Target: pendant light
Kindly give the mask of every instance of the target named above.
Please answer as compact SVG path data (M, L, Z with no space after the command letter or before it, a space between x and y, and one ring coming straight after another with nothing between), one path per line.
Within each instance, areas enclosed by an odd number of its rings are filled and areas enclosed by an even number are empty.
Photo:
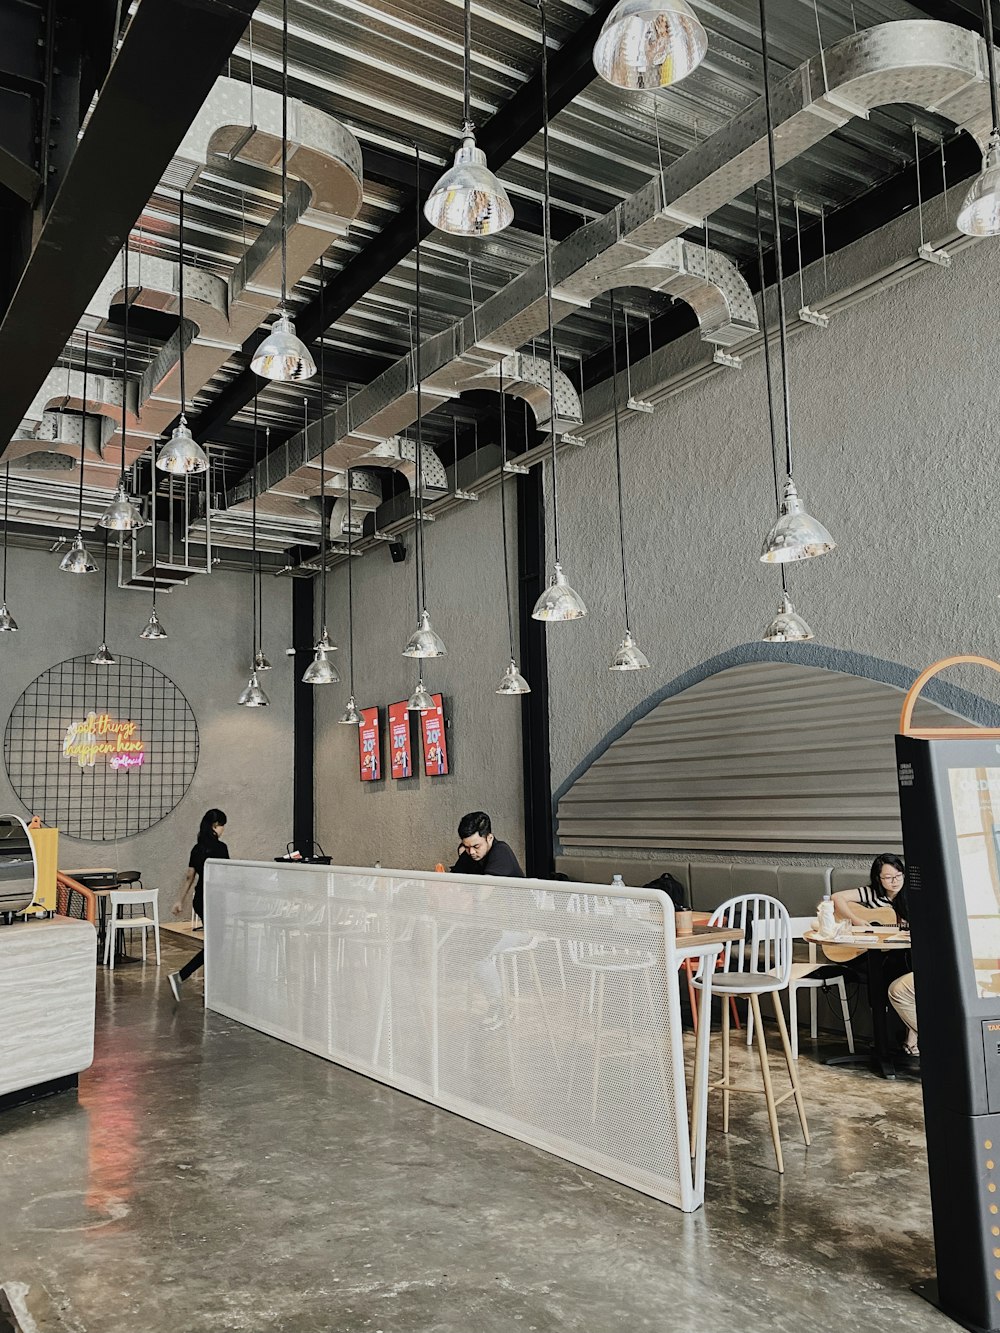
M993 32L992 7L990 0L983 0L983 24L987 55L992 121L992 129L981 172L968 191L956 221L957 228L965 234L976 237L1000 235L1000 114L997 89Z
M423 713L433 710L435 706L433 698L425 688L421 675L413 692L406 703L406 711Z
M323 409L322 391L325 380L325 342L320 340L320 420L321 442L320 469L320 509L321 531L320 554L321 576L321 613L322 631L314 649L314 658L303 673L302 682L314 685L339 684L340 675L329 658L329 653L336 650L335 646L330 640L327 627L327 585L328 581L327 558L327 537L328 521L325 498L326 413ZM323 262L321 257L320 267L321 324L325 316L322 306L325 277ZM303 438L307 439L308 427L308 402L303 398L304 410Z
M123 285L125 297L122 378L121 383L122 406L121 425L121 465L120 478L112 502L98 520L99 525L107 530L120 531L137 531L146 524L140 511L128 495L126 486L127 466L126 443L127 438L129 333L130 292L129 287L129 249L127 238L123 253Z
M624 88L650 90L662 89L675 84L692 72L702 61L708 49L707 34L702 24L686 0L620 0L606 19L594 48L593 61L599 75L613 85Z
M179 315L178 333L179 345L180 417L170 439L161 449L156 459L156 468L173 475L184 475L204 473L208 470L208 457L200 445L194 440L186 420L185 346L186 330L184 314L185 260L185 196L182 190L179 196L179 239L178 262L179 297L178 303Z
M488 166L485 153L476 147L471 110L471 0L465 0L464 14L463 142L456 152L453 166L445 171L432 190L424 206L424 214L431 225L450 234L466 236L483 236L497 234L512 222L514 214L506 189Z
M613 403L613 428L615 452L619 537L623 600L622 604L625 624L625 636L614 658L609 666L609 670L622 672L646 669L651 665L634 640L631 630L625 536L621 458L617 349L615 319L615 305L613 295L610 300L612 367Z
M539 1L541 28L541 62L544 196L543 201L543 231L544 265L549 342L549 370L550 414L549 421L551 445L554 570L550 585L537 600L532 612L533 619L557 622L579 619L587 615L587 607L580 595L569 585L560 562L558 518L557 455L557 436L554 428L556 411L554 330L551 257L551 192L549 126L547 35L544 0Z
M3 550L2 603L0 607L0 632L16 632L18 627L7 606L7 568L8 546L8 506L9 484L9 462L5 467L4 498L4 533Z
M495 692L499 695L510 696L531 693L530 685L518 669L515 654L513 616L511 597L506 508L507 450L506 421L503 376L503 363L501 360L499 390L501 470L500 475L500 499L502 538L502 551L510 660Z
M786 321L784 306L784 281L780 219L778 200L773 119L771 99L765 0L759 0L764 94L770 183L774 220L780 360L782 377L786 474L787 478L776 521L765 538L760 557L762 562L789 562L822 555L834 549L836 544L825 527L805 510L792 479L792 446Z
M415 485L413 498L415 531L415 569L417 600L417 626L401 653L406 657L422 659L442 657L447 651L443 641L434 631L426 605L426 568L424 548L422 442L421 323L422 289L421 284L421 236L419 200L416 209L415 282L415 312L413 341L411 351L416 393L416 454ZM420 174L420 148L415 146L417 179Z
M776 501L779 493L779 456L768 321L759 187L755 186L754 195L758 272L761 295L761 317L772 468ZM788 642L808 640L814 637L813 632L804 619L796 614L788 596L785 563L779 563L782 597L777 615L768 625L762 638L766 642Z
M281 293L279 314L251 361L251 369L261 378L276 382L298 382L310 379L316 375L316 365L307 347L296 335L294 324L287 312L287 230L288 86L288 2L282 0L281 187Z
M252 569L251 588L256 614L256 631L254 638L253 669L258 672L271 670L272 667L261 646L263 638L263 604L260 554L256 546L257 536L256 513L257 509L257 479L256 472L258 460L257 442L258 438L257 416L258 406L256 393L254 399L253 434L253 454L254 476L252 495Z
M102 638L99 648L91 660L92 664L100 666L116 665L116 661L107 646L107 576L109 559L108 536L106 529L104 536L104 560L102 614Z
M81 420L81 452L79 468L78 517L78 531L69 550L60 562L60 571L76 574L89 574L97 571L97 567L84 544L82 534L84 471L87 425L88 381L89 367L89 330L85 333L84 350L83 391L83 412Z
M339 724L359 726L363 720L356 704L354 676L353 584L353 554L352 550L353 536L351 470L346 471L348 532L347 537L348 552L347 557L348 587L348 629L349 675L350 694L347 706L339 720Z
M252 457L252 521L251 544L251 648L252 668L248 683L238 698L238 705L252 707L269 706L270 701L260 685L258 678L257 622L258 602L257 585L259 574L257 544L257 476L258 454L258 395L254 394L252 429L253 450Z
M153 574L152 604L150 617L139 636L142 640L162 640L168 637L167 633L158 619L156 606L157 580L156 566L154 557ZM155 507L152 519L155 525ZM154 528L154 540L155 538L155 526Z

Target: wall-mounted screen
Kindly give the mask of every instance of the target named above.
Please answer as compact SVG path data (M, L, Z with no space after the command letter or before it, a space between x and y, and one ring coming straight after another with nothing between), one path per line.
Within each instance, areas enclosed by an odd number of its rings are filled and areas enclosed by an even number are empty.
M382 779L380 741L379 708L375 706L361 710L362 722L359 728L359 742L360 776L362 781L372 782Z
M405 700L388 705L388 721L390 752L390 771L393 779L406 779L414 776L411 725L411 716Z
M1000 859L1000 768L965 767L948 769L948 775L977 993L980 999L1000 995Z
M420 714L420 718L424 771L427 776L440 776L449 774L449 764L446 738L443 700L441 694L433 694L434 707Z

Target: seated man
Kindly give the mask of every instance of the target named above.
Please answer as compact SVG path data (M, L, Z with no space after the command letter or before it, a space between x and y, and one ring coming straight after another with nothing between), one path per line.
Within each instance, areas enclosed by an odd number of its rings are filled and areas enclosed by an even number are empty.
M523 872L513 851L508 844L495 838L489 815L480 810L463 815L458 827L460 843L458 861L450 868L453 873L515 878L523 878ZM485 947L485 951L474 963L473 974L489 1003L483 1026L496 1031L503 1025L502 985L496 961L496 954L529 944L532 938L530 932L505 931L500 934L482 932L484 939L477 947ZM485 888L478 899L483 902L493 890Z

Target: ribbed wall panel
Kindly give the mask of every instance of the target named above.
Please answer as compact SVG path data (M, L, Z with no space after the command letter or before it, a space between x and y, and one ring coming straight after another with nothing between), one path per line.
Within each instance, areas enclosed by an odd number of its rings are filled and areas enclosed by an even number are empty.
M565 849L601 847L855 854L901 845L894 742L903 695L896 688L855 676L781 662L764 662L729 668L660 703L603 753L563 796L558 805L559 839ZM917 724L946 726L956 716L923 699L917 704Z

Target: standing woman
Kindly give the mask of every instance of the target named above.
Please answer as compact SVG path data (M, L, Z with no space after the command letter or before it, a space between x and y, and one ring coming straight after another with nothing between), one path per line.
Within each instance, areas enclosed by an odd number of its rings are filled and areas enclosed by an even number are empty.
M189 864L178 901L173 905L172 914L178 918L189 910L189 895L193 891L193 910L200 919L204 920L203 879L205 862L209 859L229 859L228 847L221 839L227 823L227 817L221 809L213 808L207 811L201 821L197 841L190 854ZM193 973L204 965L204 952L203 948L188 961L182 969L169 975L169 983L176 1001L180 1001L182 985Z

